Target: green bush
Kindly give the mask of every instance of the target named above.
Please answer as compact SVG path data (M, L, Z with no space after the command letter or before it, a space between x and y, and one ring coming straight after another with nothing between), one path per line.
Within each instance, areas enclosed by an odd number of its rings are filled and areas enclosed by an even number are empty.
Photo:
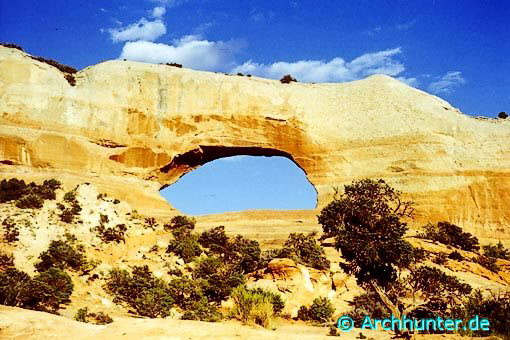
M109 315L102 312L97 312L99 313L89 313L88 316L92 318L93 318L94 322L93 321L94 324L103 325L108 324L113 322L113 320Z
M41 304L49 311L56 312L61 304L70 302L69 297L71 296L73 289L73 284L69 275L58 268L50 268L34 277L33 281L37 283L40 288L38 292L41 300Z
M144 222L146 223L144 224L146 228L152 228L150 229L155 230L158 226L158 224L155 218L151 217L147 218L145 218Z
M196 257L200 255L202 251L198 242L198 235L194 233L191 233L190 229L184 227L180 227L173 230L172 229L172 233L174 238L170 241L166 251L168 253L173 253L183 259L187 263L193 261Z
M65 193L63 198L64 200L65 201L69 203L74 203L76 200L76 194L77 194L75 190L72 190Z
M87 306L78 310L74 317L75 320L80 322L89 323L89 319L92 319L92 323L100 325L103 325L108 324L113 322L113 320L108 314L104 314L103 312L94 313L90 313L89 314Z
M103 223L99 223L101 224L93 229L98 235L101 240L106 243L113 242L119 243L121 242L125 243L125 235L127 228L125 224L117 224L116 226L107 228Z
M8 202L13 200L17 200L25 194L27 190L27 186L25 181L16 179L17 178L12 178L12 179L0 181L0 203Z
M364 318L368 315L373 319L382 319L390 316L392 314L389 310L380 300L376 293L372 290L368 290L367 292L355 297L349 304L353 308L349 313L349 315L355 322L356 327L361 327L362 322Z
M9 243L13 242L18 241L19 231L19 229L13 220L9 218L7 218L3 220L2 224L4 228L4 232L3 237L5 241Z
M44 200L53 200L56 196L55 191L61 186L60 182L54 179L46 180L40 185L38 185L33 182L27 185L23 180L19 180L15 178L7 180L2 180L0 183L0 203L12 201L16 201L16 206L25 209L38 209L42 207Z
M206 257L199 260L193 273L193 279L203 279L203 287L204 293L208 298L211 301L218 303L227 298L235 287L244 284L245 278L239 267L222 262L219 258L213 257Z
M44 201L42 198L35 194L31 193L30 193L23 196L16 201L16 207L23 209L39 209L43 207Z
M51 312L56 313L61 304L68 303L73 290L73 285L70 277L64 272L56 268L51 268L46 271L40 273L32 279L28 274L20 271L13 267L9 267L4 271L0 272L0 303L4 305Z
M164 229L167 231L171 231L171 230L183 227L187 229L193 230L195 228L196 220L193 218L185 217L187 216L177 215L179 216L174 216L169 223L165 224L164 225Z
M71 269L77 271L83 271L87 269L90 263L88 262L84 253L84 249L82 245L76 245L73 241L65 240L53 240L46 251L42 252L39 257L40 262L36 263L35 267L39 272L47 270L53 267L61 269Z
M260 268L261 250L257 241L246 239L239 235L232 238L227 236L223 226L218 226L202 233L199 238L198 241L203 247L208 249L208 253L216 255L225 262L238 267L245 273L252 272Z
M315 322L322 323L330 322L334 312L335 311L330 300L324 297L320 297L313 300L311 307L301 306L298 312L298 319L305 321L311 321Z
M137 314L150 317L165 317L170 315L171 310L174 300L167 284L162 280L155 277L149 269L147 265L143 266L134 266L131 274L126 270L113 269L107 279L106 286L106 290L114 296L114 302L119 303L124 303L133 308Z
M281 257L286 257L291 258L307 266L321 270L329 270L330 262L325 256L323 247L316 242L314 232L307 235L302 233L291 233L286 241L280 254Z
M86 307L82 308L80 308L77 312L74 317L74 320L81 322L87 323L88 322L87 318L88 312L88 308Z
M462 318L466 322L474 316L477 315L481 318L487 318L490 323L490 331L463 331L461 328L461 333L471 336L487 336L494 335L503 337L503 339L510 339L510 323L508 322L510 313L510 292L501 293L497 294L493 294L485 298L480 291L476 290L468 297L463 306L456 308L453 313L453 316L457 318Z
M457 261L463 261L464 259L464 257L457 251L452 251L448 256L448 258Z
M262 293L259 291L250 290L243 286L240 286L233 290L231 297L234 305L230 313L231 316L238 319L245 324L257 324L267 328L269 327L274 317L274 309L272 297L270 294Z
M510 261L510 251L504 247L500 240L497 245L491 245L491 244L483 246L484 255L488 257L498 258Z
M154 287L142 292L140 296L133 301L132 306L134 308L138 315L145 316L152 318L162 317L163 318L169 316L171 313L171 309L174 301L168 292L164 287Z
M202 287L204 283L202 279L193 280L189 278L185 277L180 277L172 280L168 285L168 292L172 297L176 305L185 310L192 309L192 306L203 299L204 293Z
M80 205L76 198L76 190L71 190L73 191L66 192L64 196L64 201L71 206L67 207L61 203L57 205L61 211L60 218L62 222L69 223L73 223L74 219L80 212L82 210Z
M190 305L188 309L187 308L180 319L187 320L195 320L211 322L216 322L222 320L222 315L218 309L214 304L209 303L205 297L202 297L200 300L196 301Z
M442 243L446 245L450 245L457 248L467 251L474 251L479 249L478 243L478 239L474 236L468 232L464 232L461 228L455 225L448 222L440 222L436 224L438 225L428 224L424 227L425 231L418 236L428 239Z
M2 252L0 252L0 271L2 271L9 267L13 267L14 265L14 258L12 254L6 254Z

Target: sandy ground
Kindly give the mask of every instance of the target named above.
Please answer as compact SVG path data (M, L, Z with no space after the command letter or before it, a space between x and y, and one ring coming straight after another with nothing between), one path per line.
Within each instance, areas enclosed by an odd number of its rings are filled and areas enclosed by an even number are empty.
M0 339L75 339L79 340L92 339L211 339L279 339L285 340L294 339L336 339L327 335L329 328L312 326L301 323L276 323L274 331L252 326L246 326L234 321L230 321L215 323L166 319L146 319L120 318L108 325L93 325L79 322L51 314L10 307L0 306ZM362 333L369 339L385 340L393 337L388 332L363 330ZM468 339L470 338L450 335L425 335L417 336L417 339ZM349 332L342 333L339 339L359 339L360 329L354 329Z

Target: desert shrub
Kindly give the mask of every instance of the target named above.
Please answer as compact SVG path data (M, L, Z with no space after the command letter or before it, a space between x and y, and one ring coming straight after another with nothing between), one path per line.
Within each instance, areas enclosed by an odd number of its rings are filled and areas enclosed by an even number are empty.
M439 265L443 265L446 264L447 260L447 254L443 252L442 252L437 255L436 255L432 261L433 262Z
M109 315L102 312L97 312L99 313L92 313L88 314L88 316L94 319L94 324L103 325L108 324L113 322L113 320Z
M474 251L479 249L478 243L478 239L474 236L468 232L464 232L461 228L455 225L448 222L440 222L436 224L438 225L428 224L423 228L425 229L424 233L420 234L420 237L428 239L442 243L446 245L450 245L457 248L467 251Z
M58 268L49 268L48 270L41 272L33 279L40 287L39 293L41 300L40 304L44 306L44 308L50 311L56 312L61 304L70 302L69 297L71 296L73 289L73 284L69 275Z
M44 201L44 200L35 194L30 193L23 196L19 199L16 202L16 207L23 209L39 209L43 207Z
M72 190L65 193L63 198L64 200L65 201L69 203L74 203L72 202L76 201L76 194L77 194L75 190Z
M199 240L200 245L204 247L209 249L212 253L219 254L224 253L228 247L229 239L225 232L224 226L218 226L205 231L200 235Z
M258 294L264 297L265 298L269 299L273 307L274 316L275 315L280 315L285 306L285 304L280 294L267 290L260 288L249 289L245 288L254 294Z
M213 254L219 257L225 262L234 266L238 266L245 274L257 270L260 266L260 260L261 252L260 247L257 241L245 239L240 235L233 237L228 237L226 234L223 226L218 226L202 233L198 240L203 247L208 249L209 254Z
M102 313L104 312L93 313L89 313L87 307L83 307L85 308L80 308L77 312L74 317L74 321L75 320L80 322L89 323L89 318L92 319L94 324L102 325L111 323L114 320L107 314Z
M70 277L64 272L56 268L52 268L39 274L32 279L28 274L20 271L13 267L9 267L4 271L0 272L0 303L4 305L51 312L55 313L59 308L60 304L68 303L73 289L73 285Z
M324 297L320 297L313 300L311 307L301 306L298 312L298 319L305 321L311 321L321 323L330 322L335 310L330 300Z
M68 208L62 204L58 204L57 207L61 210L60 217L61 221L67 223L72 223L77 215L79 214L82 209L78 202L76 198L76 190L65 192L64 196L64 200L69 206Z
M0 203L3 203L18 199L26 193L27 187L26 183L22 180L19 180L15 178L11 178L13 179L5 180L5 179L0 182Z
M172 306L174 301L167 291L164 287L155 287L145 291L143 291L140 296L133 301L132 306L138 314L142 316L146 316L152 318L163 317L163 318L170 315Z
M505 112L499 112L498 117L498 118L502 119L506 119L508 116L509 115Z
M73 74L65 74L64 77L68 83L72 86L75 86L76 84L76 80Z
M150 229L155 230L158 226L158 224L155 218L151 217L149 218L145 218L144 222L145 222L144 226L147 228L152 228Z
M13 242L18 241L19 232L19 228L18 227L12 219L8 218L7 218L3 220L2 224L4 228L4 232L3 237L6 242Z
M235 287L245 283L245 278L239 267L231 264L225 263L216 257L209 256L201 259L197 262L195 270L193 272L193 279L203 279L203 288L205 296L210 300L218 303L227 298Z
M362 322L364 318L368 315L373 319L382 319L390 316L390 312L388 308L381 302L377 294L372 290L368 290L367 292L353 298L354 299L348 303L352 308L351 312L349 312L349 315L355 322L356 327L361 327Z
M15 178L7 180L2 180L0 183L0 203L12 201L16 201L16 206L25 209L37 209L42 207L44 200L50 200L55 199L56 195L55 192L60 186L60 182L54 179L46 180L40 185L38 185L33 182L27 185L23 180L19 180Z
M114 296L114 302L119 303L124 303L133 308L137 314L153 318L158 317L165 317L170 315L172 306L174 301L166 283L152 274L147 265L143 266L134 266L131 274L126 270L113 269L108 276L105 289Z
M202 287L203 283L204 284L202 279L193 280L189 278L185 277L176 278L169 282L168 287L168 291L174 301L176 305L185 310L192 309L192 305L193 305L203 299L204 295Z
M76 313L74 317L74 320L81 322L87 323L89 321L87 320L88 308L86 307L82 308L80 308Z
M216 322L222 320L222 315L218 309L214 304L209 303L205 297L197 301L196 301L189 306L189 309L185 310L181 318L181 319L186 320L197 320L211 322Z
M105 227L103 223L100 223L100 225L95 227L94 230L98 235L101 240L106 243L113 242L119 243L121 242L125 242L125 235L127 228L125 224L118 224L113 227Z
M0 43L0 45L5 47L17 49L21 51L24 51L22 47L19 45L12 43Z
M418 292L422 301L418 308L415 308L415 312L421 311L421 313L426 312L430 315L437 316L447 317L449 312L457 305L459 304L464 296L470 294L472 289L470 285L460 281L456 277L448 275L437 268L425 266L420 266L409 275L408 283L414 292Z
M231 316L238 319L242 322L248 324L257 324L267 328L270 324L274 316L273 300L269 294L265 294L258 291L250 290L243 286L240 286L233 290L231 297L233 303L233 307L230 313Z
M496 273L499 272L500 268L497 264L497 259L495 258L482 255L480 255L476 258L476 262L491 271Z
M454 260L459 261L463 261L464 259L464 257L457 251L452 251L448 256L448 258Z
M165 63L165 65L179 68L182 68L182 64L180 64L172 62L173 63Z
M83 246L74 244L74 242L67 240L53 240L49 245L48 249L39 255L40 262L35 264L35 268L40 272L47 270L53 267L61 269L71 269L77 271L82 271L88 269L89 262L87 260L85 255Z
M284 84L288 84L292 82L297 82L297 80L290 75L284 75L280 80L281 83Z
M510 251L504 247L500 240L497 245L491 245L491 244L483 246L482 248L485 256L489 257L498 258L506 260L510 260Z
M13 267L14 265L14 258L12 254L8 254L1 252L0 253L0 271L2 271L9 267Z
M172 230L173 239L169 241L169 243L166 252L169 253L173 253L183 259L186 264L192 261L198 256L200 255L202 251L198 242L198 235L194 233L191 233L190 229L184 227L180 227Z
M510 292L495 294L494 293L487 297L484 297L480 291L476 290L472 294L468 296L464 304L453 311L454 317L462 318L466 321L477 315L481 318L487 318L490 322L490 331L484 331L479 330L475 331L466 331L460 330L462 334L473 336L486 336L495 335L500 336L506 339L510 339L510 324L508 321L508 317L510 314Z
M41 57L33 56L29 56L33 59L37 60L37 61L45 63L56 68L60 71L66 73L75 73L78 71L74 68L60 63L54 60Z
M329 269L330 261L325 256L324 250L322 246L316 242L314 232L307 235L302 233L291 233L286 241L280 254L280 257L286 257L294 259L294 260L307 266L321 270Z
M170 222L164 225L164 230L169 231L183 227L192 230L195 228L196 221L194 218L190 218L186 216L179 215L173 217Z

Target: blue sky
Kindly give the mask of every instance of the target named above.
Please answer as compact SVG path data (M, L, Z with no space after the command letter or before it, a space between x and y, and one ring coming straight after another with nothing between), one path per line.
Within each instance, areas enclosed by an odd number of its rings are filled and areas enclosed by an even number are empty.
M119 58L148 62L177 62L194 69L228 72L240 72L277 79L288 73L305 82L343 82L362 78L375 73L384 73L443 98L467 114L494 117L501 111L510 112L510 1L464 0L460 1L438 0L377 1L373 0L329 1L291 1L160 0L112 0L108 1L88 0L16 1L0 0L0 41L19 43L29 53L55 59L79 69L106 60ZM287 163L266 163L262 158L253 163L218 161L224 172L216 168L215 173L223 173L219 178L205 177L204 183L212 183L226 177L237 178L246 171L233 172L227 168L235 163L241 169L253 167L275 167L277 173L290 174L296 167ZM254 175L251 180L244 178L244 192L254 192L258 188L273 188L281 182ZM231 203L246 200L255 208L265 208L237 192L223 210L239 210ZM191 184L181 195L190 195L201 187ZM275 202L292 198L287 194L279 198L273 194ZM288 186L296 188L300 185L297 176ZM295 209L306 203L308 198L304 196Z
M315 209L317 195L315 189L307 179L305 173L287 158L279 157L236 156L215 160L185 175L176 183L162 190L161 194L176 208L188 214L196 215L229 211L238 211L252 209L278 209L282 210L301 209Z

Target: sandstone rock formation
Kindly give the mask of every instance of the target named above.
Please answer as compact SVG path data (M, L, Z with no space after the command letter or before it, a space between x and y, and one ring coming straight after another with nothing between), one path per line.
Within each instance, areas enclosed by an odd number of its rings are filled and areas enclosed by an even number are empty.
M415 201L417 210L416 225L429 221L448 220L483 238L510 240L510 121L479 119L464 115L445 101L386 76L377 75L355 82L336 84L281 84L277 81L194 71L167 66L120 61L109 61L83 69L75 75L76 85L72 87L57 68L34 60L19 50L0 47L0 177L15 177L33 180L55 177L67 184L90 182L112 196L124 199L141 212L156 215L170 215L175 213L159 195L159 189L174 182L182 175L214 159L232 155L286 156L303 169L318 192L318 208L324 206L332 196L333 188L361 178L383 178Z

